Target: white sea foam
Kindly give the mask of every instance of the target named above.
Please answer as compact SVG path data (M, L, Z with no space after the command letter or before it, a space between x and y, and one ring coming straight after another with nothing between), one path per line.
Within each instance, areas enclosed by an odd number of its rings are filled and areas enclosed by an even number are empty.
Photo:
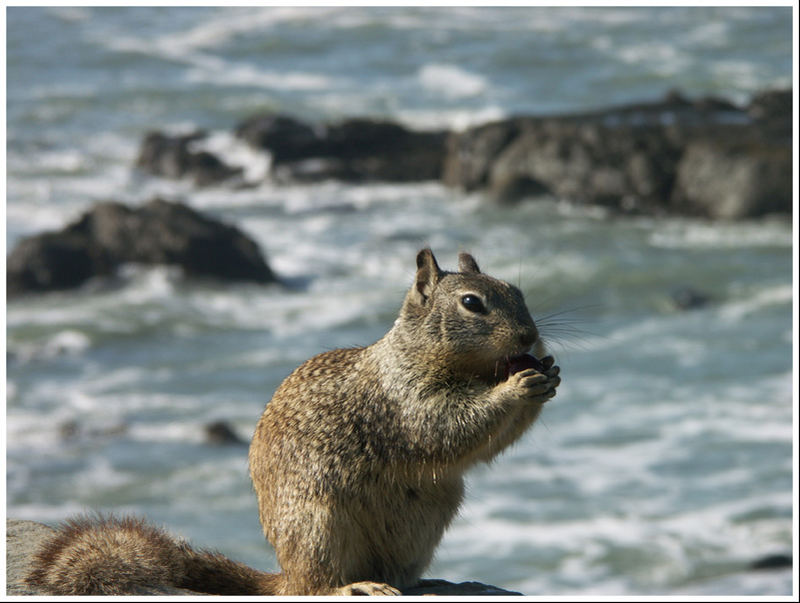
M140 441L161 443L166 442L183 442L200 443L204 441L202 425L184 420L178 421L147 423L143 423L139 422L131 425L128 429L126 435L132 439Z
M790 247L792 243L791 225L784 221L767 221L755 223L735 223L731 224L711 223L680 219L665 220L657 229L653 229L648 238L651 245L664 248L734 248L739 249L743 247Z
M88 459L88 463L86 467L74 477L74 486L79 492L98 491L108 490L118 488L133 483L137 477L135 471L127 471L116 468L110 460L100 455L94 455Z
M88 20L91 18L91 13L89 9L82 7L75 7L60 6L56 7L50 7L48 10L62 20L69 22L80 22Z
M91 340L89 336L80 331L69 329L57 332L53 335L35 341L13 342L10 348L13 352L16 361L24 363L36 359L46 359L64 355L77 355L91 347Z
M758 66L746 61L728 60L719 60L714 63L713 70L715 76L724 82L729 82L728 85L732 88L751 90L756 89L760 86L761 79ZM735 100L741 103L746 102L747 94L743 94L733 100Z
M489 81L482 76L452 64L430 64L422 67L418 73L419 81L425 89L442 95L448 98L463 98L475 96L484 93L489 87Z
M46 231L52 231L62 229L65 222L74 218L78 208L70 204L58 205L48 203L52 190L47 182L32 182L21 187L18 182L9 193L9 197L23 198L28 197L29 202L15 202L6 206L7 247L10 251L21 237L40 233Z
M635 43L615 49L614 55L626 63L638 65L645 64L649 65L652 70L662 76L676 75L686 70L691 62L691 58L681 49L673 44L660 43L655 40L650 40L645 44Z
M744 299L740 299L729 302L720 308L719 314L723 321L730 323L737 323L749 315L771 306L785 306L788 313L793 299L793 287L788 284L774 287L770 287L756 292Z
M550 519L520 523L479 511L486 506L472 501L467 504L462 515L446 535L437 558L446 566L474 557L515 560L523 550L553 551L552 556L559 561L558 570L547 579L536 573L515 586L525 592L541 592L559 583L559 592L621 595L646 589L662 591L666 585L678 583L687 578L696 570L698 553L716 561L736 561L726 551L749 551L738 557L743 566L753 555L752 541L754 527L732 522L731 518L752 509L774 504L786 505L773 496L754 496L743 500L666 516L661 513L651 515L629 510L571 520ZM772 540L773 547L782 548L780 530L785 529L786 521L763 521L755 528L761 541ZM627 570L616 566L615 551L637 551L637 562L627 561ZM649 543L645 549L640 548L643 541Z
M251 33L257 33L269 28L293 21L317 20L326 21L331 14L337 12L337 9L316 7L293 7L286 6L255 9L221 9L215 13L214 17L182 31L173 32L162 37L160 44L178 50L189 50L217 48L223 45L235 37Z
M688 31L685 36L686 42L703 46L712 45L719 47L723 47L729 43L731 29L729 23L722 21L716 21L712 22L705 22L699 23Z
M298 72L281 72L264 69L255 65L240 63L226 63L215 61L199 60L194 56L195 67L186 72L186 81L190 83L203 83L218 86L244 86L248 87L257 86L262 88L292 91L319 91L331 88L335 81L320 73Z
M13 153L9 157L8 167L17 175L22 176L28 171L37 174L54 172L59 175L81 172L91 167L91 160L81 149L73 148L42 151L34 154L30 153L23 156Z
M214 131L205 138L190 145L191 150L203 149L218 156L226 163L234 167L242 167L245 180L249 182L257 182L265 180L268 176L270 168L270 156L266 153L255 150L231 132L227 131Z
M490 103L474 109L454 108L445 110L435 109L418 109L404 108L398 109L395 115L398 121L411 128L423 130L448 129L458 131L462 131L471 127L498 120L506 117L506 111L497 104Z
M273 71L245 61L227 60L211 52L217 47L223 44L231 37L256 30L275 21L274 15L268 11L245 13L233 11L229 17L216 22L205 22L185 32L175 32L151 39L133 36L122 32L106 33L97 40L109 49L119 52L132 52L183 63L191 68L184 74L187 82L217 85L256 86L286 90L314 91L330 87L332 83L328 77L320 73Z

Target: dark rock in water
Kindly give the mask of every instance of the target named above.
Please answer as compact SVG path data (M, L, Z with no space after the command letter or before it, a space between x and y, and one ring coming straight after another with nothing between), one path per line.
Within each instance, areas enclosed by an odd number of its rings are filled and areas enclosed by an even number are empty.
M309 125L289 116L273 114L265 114L249 118L237 126L235 132L236 136L244 140L254 148L267 150L271 153L273 163L277 164L305 159L311 156L316 156L322 152L322 137Z
M688 286L678 288L672 291L670 296L673 303L677 309L684 310L697 309L705 306L710 302L710 297L704 293Z
M491 194L492 199L500 203L513 203L528 197L547 196L553 196L552 191L540 181L527 176L513 176L505 180L499 176L493 183Z
M68 230L55 233L46 233L25 239L19 242L7 259L7 296L12 297L23 292L67 289L77 287L95 275L109 274L113 266L103 252L92 249L82 235Z
M688 143L684 149L676 170L675 182L670 201L674 207L682 213L725 219L754 217L775 213L791 213L792 183L792 150L790 144L758 135L746 128L733 127L727 130L698 137Z
M337 123L314 127L287 116L268 114L248 119L236 128L237 135L254 147L269 151L278 179L288 181L315 181L330 178L348 181L416 181L440 179L444 157L445 132L416 132L392 122L368 119L350 119Z
M527 197L547 195L577 203L600 205L619 212L659 215L677 214L724 219L752 218L771 214L792 215L792 90L771 90L755 95L746 107L739 107L724 98L708 96L690 100L678 91L670 91L663 99L565 115L543 116L517 116L457 132L411 130L397 123L375 119L350 119L328 124L309 124L288 115L269 113L250 118L236 127L236 135L257 149L268 151L272 158L272 177L278 182L313 182L330 179L352 182L375 181L405 182L437 180L466 191L484 190L488 197L502 202L514 202ZM194 153L189 148L202 134L172 137L152 132L144 140L138 164L149 172L175 178L190 176L200 183L220 182L240 173L206 152Z
M136 163L137 167L155 175L176 179L187 177L192 178L197 186L205 186L218 183L236 176L241 176L243 170L228 166L214 155L206 151L190 151L190 144L206 136L201 132L179 136L171 136L158 132L152 132L147 134L141 146Z
M524 119L509 119L475 127L460 133L451 133L446 140L446 155L444 163L442 179L446 185L461 188L470 191L486 187L489 180L489 172L494 161L521 132Z
M775 91L756 96L746 111L721 98L707 97L692 102L674 91L661 101L622 106L580 114L546 117L515 117L449 135L442 177L445 184L468 190L485 189L491 197L509 201L534 194L549 193L574 202L601 205L623 212L666 214L673 213L728 219L756 217L773 213L792 214L791 91Z
M207 442L214 445L247 445L247 442L240 438L234 431L226 421L217 421L205 425L204 430Z
M569 121L531 119L524 123L517 137L495 158L488 170L487 189L491 195L505 194L512 181L535 181L543 188L560 197L580 202L621 208L623 199L630 196L640 199L640 203L654 205L668 194L677 151L670 141L660 136L657 128L650 126L633 127L625 125L612 128L601 124Z
M748 567L753 570L778 569L791 568L793 565L793 561L791 555L781 554L773 554L758 559L752 562Z
M791 140L793 112L793 90L769 90L756 94L752 99L747 108L748 115L771 135L782 136Z
M156 199L139 208L132 208L116 202L99 203L61 231L41 234L22 240L10 254L7 261L7 290L9 297L23 293L67 289L79 286L92 277L112 275L123 263L160 264L178 265L188 277L207 277L230 281L272 282L275 278L256 244L237 228L212 219L182 204Z

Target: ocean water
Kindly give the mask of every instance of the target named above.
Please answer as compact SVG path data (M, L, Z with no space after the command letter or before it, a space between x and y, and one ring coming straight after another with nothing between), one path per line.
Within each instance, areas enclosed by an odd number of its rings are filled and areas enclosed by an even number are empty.
M127 266L115 280L6 304L6 500L8 516L52 522L89 509L141 514L183 536L265 570L277 569L274 555L261 534L244 448L207 445L202 426L225 419L245 441L278 383L299 363L322 350L371 343L388 330L413 275L416 250L430 244L443 267L454 268L458 250L471 250L484 271L519 285L562 370L563 384L530 433L494 463L471 471L464 508L445 536L428 575L457 581L478 580L533 595L705 595L792 594L791 571L747 572L747 564L763 555L792 553L793 296L791 223L780 218L724 224L681 218L622 218L543 196L514 207L494 207L478 194L465 195L435 183L350 185L332 182L311 185L194 189L191 184L148 177L131 169L145 131L208 129L208 146L255 177L266 175L270 158L244 148L229 134L236 122L261 110L279 110L318 120L363 115L390 117L416 128L465 126L516 113L556 113L658 98L675 87L690 95L719 94L743 103L759 89L791 85L791 8L424 9L380 8L7 8L7 251L23 236L62 226L99 199L116 199L137 205L157 195L180 200L240 227L256 240L288 287L187 282L176 269ZM690 287L709 299L702 307L680 311L674 293Z

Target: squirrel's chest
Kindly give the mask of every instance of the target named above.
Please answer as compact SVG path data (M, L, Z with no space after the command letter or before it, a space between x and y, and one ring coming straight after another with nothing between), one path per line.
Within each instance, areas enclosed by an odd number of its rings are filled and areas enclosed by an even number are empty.
M368 544L364 548L363 562L373 566L369 570L399 584L406 584L408 580L415 581L427 565L445 530L457 512L463 493L463 483L461 477L452 477L446 480L422 483L412 481L394 480L378 484L376 488L351 499L346 511L358 519L352 523L360 531L358 539Z
M436 482L394 481L374 490L367 495L368 502L366 506L370 507L371 514L380 525L374 526L393 538L425 538L428 533L438 541L440 534L448 524L457 511L463 496L463 479L455 476ZM413 526L419 526L418 532Z

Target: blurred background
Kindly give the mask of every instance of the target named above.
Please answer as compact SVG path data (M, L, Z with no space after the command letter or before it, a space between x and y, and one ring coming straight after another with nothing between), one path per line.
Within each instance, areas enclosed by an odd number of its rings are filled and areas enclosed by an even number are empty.
M234 126L252 115L275 111L316 123L350 117L386 118L412 129L461 129L517 114L555 114L595 110L614 104L657 100L676 88L690 97L716 95L741 105L762 90L793 85L791 8L77 8L7 8L7 254L25 237L60 228L102 199L138 206L159 195L239 227L256 241L282 284L232 284L186 278L172 266L127 266L116 276L73 290L9 299L7 306L7 515L53 523L88 509L141 514L185 537L265 570L278 567L261 533L247 470L246 444L218 445L207 434L209 424L222 421L244 442L279 382L304 359L329 348L371 344L390 328L414 271L415 252L430 244L443 268L455 268L458 250L472 251L484 271L520 285L562 369L563 384L532 431L497 461L471 472L463 511L446 535L428 575L455 581L476 580L534 595L792 594L791 570L751 570L752 562L770 555L792 555L792 232L789 218L719 221L680 217L621 216L544 193L513 205L491 204L481 191L465 193L437 182L276 182L269 177L269 155L249 148L233 135ZM133 168L146 131L188 132L206 130L206 144L258 185L198 187L192 180L155 177Z

